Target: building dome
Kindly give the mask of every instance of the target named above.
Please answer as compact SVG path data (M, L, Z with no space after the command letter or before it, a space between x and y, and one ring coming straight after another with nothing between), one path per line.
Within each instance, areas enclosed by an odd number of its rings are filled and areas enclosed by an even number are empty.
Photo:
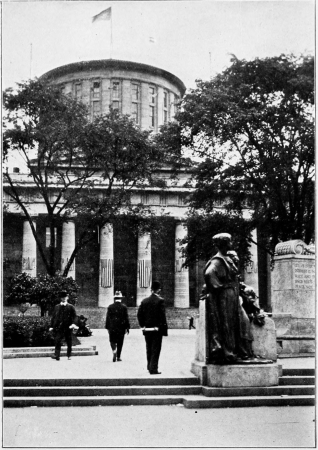
M130 115L142 129L152 129L157 131L160 126L173 119L178 101L184 94L186 88L182 81L171 73L159 68L144 64L128 61L107 59L103 60L83 61L62 66L54 69L44 74L41 79L59 85L65 94L70 94L90 107L92 116L108 113L110 108L117 109L120 113Z

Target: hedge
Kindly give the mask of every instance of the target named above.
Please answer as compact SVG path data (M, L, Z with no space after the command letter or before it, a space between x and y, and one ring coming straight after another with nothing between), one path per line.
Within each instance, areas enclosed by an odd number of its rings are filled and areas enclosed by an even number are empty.
M6 316L3 321L3 348L20 347L41 347L54 346L54 340L52 332L49 332L51 318L47 317L28 317Z

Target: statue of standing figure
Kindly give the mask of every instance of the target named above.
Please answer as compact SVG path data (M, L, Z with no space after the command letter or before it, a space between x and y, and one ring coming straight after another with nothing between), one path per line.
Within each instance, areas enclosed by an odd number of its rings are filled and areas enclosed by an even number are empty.
M230 234L226 233L221 233L216 235L211 239L218 250L217 254L210 259L206 265L204 270L205 286L205 297L207 304L208 352L209 363L220 364L232 364L251 361L255 359L252 348L253 337L251 332L250 321L253 316L259 314L260 310L253 299L244 283L240 283L238 266L239 260L236 252L232 251L232 239ZM250 315L243 305L244 297L250 308Z

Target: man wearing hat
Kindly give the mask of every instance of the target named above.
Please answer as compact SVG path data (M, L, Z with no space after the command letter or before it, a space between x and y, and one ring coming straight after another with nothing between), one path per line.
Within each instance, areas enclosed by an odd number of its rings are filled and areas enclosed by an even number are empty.
M121 353L123 345L125 333L129 334L130 325L128 315L128 311L126 306L121 302L123 297L121 291L116 291L114 298L114 303L109 306L107 311L105 327L109 333L109 339L111 348L113 352L113 362L121 361Z
M62 291L60 294L60 304L56 305L51 319L51 327L49 330L54 332L55 346L55 354L51 357L59 362L60 358L60 354L63 337L65 339L67 346L67 356L69 360L71 359L72 343L72 330L73 328L77 329L79 327L74 323L76 320L76 312L74 306L68 303L68 299L69 297L66 291Z
M162 336L168 336L168 328L166 318L164 302L163 298L159 295L162 287L158 281L153 281L151 288L152 291L152 295L142 300L137 313L138 322L143 331L146 343L147 365L147 369L151 375L161 374L158 370L158 364L162 342Z

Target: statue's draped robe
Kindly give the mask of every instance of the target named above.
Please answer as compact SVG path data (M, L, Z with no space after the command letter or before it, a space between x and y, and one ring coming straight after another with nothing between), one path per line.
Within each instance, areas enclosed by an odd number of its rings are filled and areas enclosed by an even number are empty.
M234 263L227 257L215 256L206 265L204 274L207 293L207 320L209 348L209 362L216 362L229 363L234 362L239 358L246 358L250 356L250 342L252 338L250 332L249 321L241 306L239 295L238 270Z

